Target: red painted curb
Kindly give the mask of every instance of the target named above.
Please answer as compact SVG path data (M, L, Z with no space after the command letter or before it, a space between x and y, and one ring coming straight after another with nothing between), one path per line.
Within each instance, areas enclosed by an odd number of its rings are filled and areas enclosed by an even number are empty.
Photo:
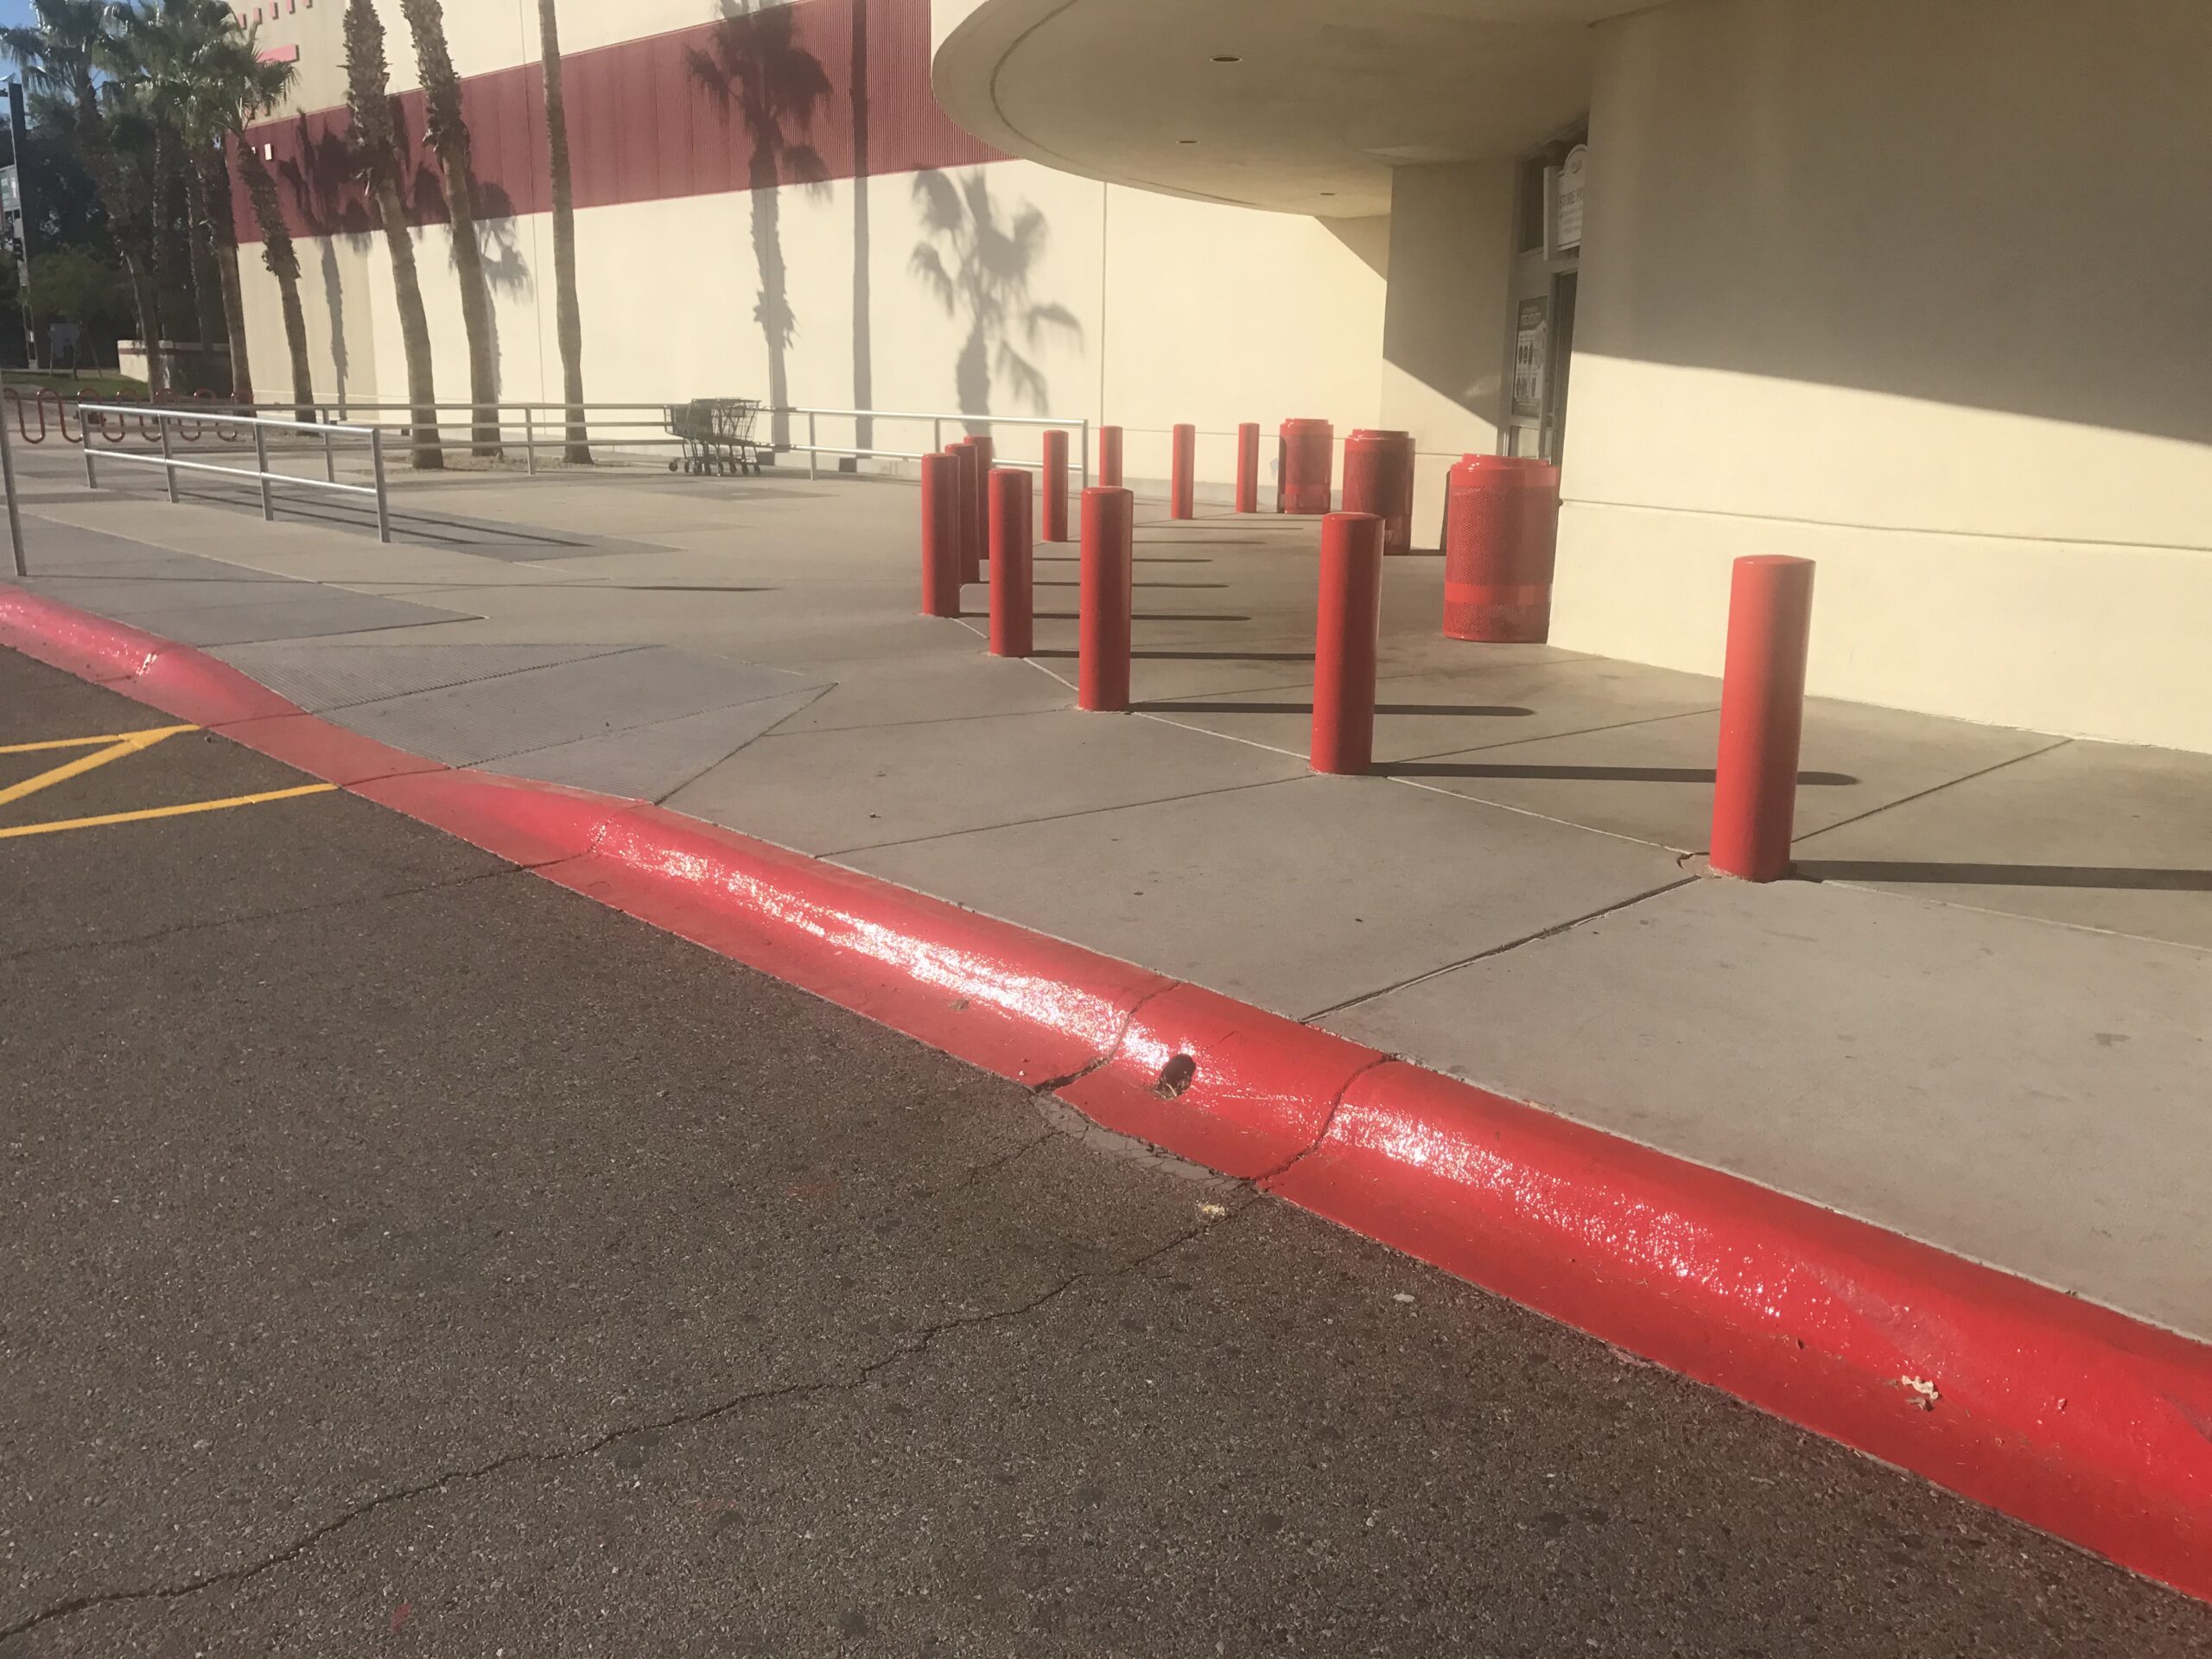
M2212 1348L1738 1179L1577 1124L1228 998L836 867L654 808L575 791L443 768L321 721L202 653L46 601L0 588L0 642L192 720L1004 1077L1056 1093L1102 1123L1243 1178L1332 1220L2195 1594L2212 1599Z

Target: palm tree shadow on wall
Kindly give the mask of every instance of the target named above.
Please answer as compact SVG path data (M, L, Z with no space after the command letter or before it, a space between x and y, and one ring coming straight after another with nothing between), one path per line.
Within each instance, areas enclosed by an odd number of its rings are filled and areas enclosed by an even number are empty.
M965 316L969 331L956 363L956 391L961 413L975 416L990 415L995 380L1003 382L1037 414L1048 414L1049 384L1043 372L1014 342L1035 353L1056 338L1080 348L1085 337L1082 323L1065 305L1033 302L1030 282L1049 244L1049 225L1042 210L1026 201L1004 222L983 169L978 168L958 183L941 171L918 172L912 188L925 233L910 257L909 268L951 316ZM970 421L971 432L985 432L988 423Z
M314 131L304 117L295 118L295 153L277 163L277 171L291 194L297 212L318 243L320 270L327 316L337 402L343 407L349 399L351 374L350 349L346 330L343 286L335 245L341 236L357 251L366 249L374 227L368 206L359 187L360 164L352 148L336 130Z
M752 240L760 283L754 313L766 347L772 442L779 450L789 444L788 354L798 334L780 238L780 185L791 181L817 193L826 190L827 169L808 137L817 110L830 99L833 90L825 66L796 40L798 7L764 0L720 0L716 23L705 47L687 50L689 73L712 99L725 126L735 118L747 141Z
M518 295L530 290L532 277L520 251L512 198L504 187L478 179L474 182L474 207L487 301L496 295ZM410 223L419 226L450 224L442 177L427 144L417 151L413 137L403 126L399 132L401 176L406 182ZM486 303L494 397L503 397L504 370L498 305ZM453 259L457 281L461 280L460 260Z

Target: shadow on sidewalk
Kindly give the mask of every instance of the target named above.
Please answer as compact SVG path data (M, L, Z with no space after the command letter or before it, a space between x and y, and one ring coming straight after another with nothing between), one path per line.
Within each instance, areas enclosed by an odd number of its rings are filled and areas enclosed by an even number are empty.
M1241 613L1135 613L1132 620L1135 622L1156 621L1167 622L1249 622L1254 620L1250 615ZM1038 611L1033 613L1036 620L1080 620L1079 613L1058 613ZM1142 657L1147 653L1132 652L1132 657Z
M1715 771L1710 768L1436 762L1395 764L1376 768L1379 773L1391 777L1643 782L1712 785L1716 779ZM1862 780L1849 774L1822 772L1801 772L1796 778L1799 785L1848 786Z
M1313 659L1313 653L1270 652L1133 650L1130 654L1134 660L1311 663ZM1031 653L1033 658L1077 660L1080 652L1072 649L1037 650Z
M1792 874L1808 881L1850 880L2066 888L2212 893L2212 870L2148 868L1814 860L1796 861Z
M1135 705L1136 712L1160 712L1311 715L1313 708L1311 702L1184 700L1148 702ZM1441 716L1516 717L1531 715L1535 712L1526 707L1442 704L1439 703L1376 703L1374 711L1376 715Z

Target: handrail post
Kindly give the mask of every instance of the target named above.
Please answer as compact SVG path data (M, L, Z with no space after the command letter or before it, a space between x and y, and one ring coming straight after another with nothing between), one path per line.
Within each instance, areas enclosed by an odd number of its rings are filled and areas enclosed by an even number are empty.
M174 458L170 422L166 417L157 417L168 500L172 505L180 504L181 497L176 469L173 463Z
M1086 416L1080 423L1081 486L1084 491L1091 487L1091 423Z
M326 454L326 480L334 485L337 481L337 469L334 450L334 439L327 423L326 423L323 435Z
M0 409L0 486L4 486L7 513L14 573L19 579L27 576L28 572L10 441L7 434L3 409Z
M813 482L818 479L818 440L816 412L809 410L807 415L809 480Z
M526 404L524 408L525 435L526 467L528 475L535 476L537 471L534 407Z
M270 478L266 426L257 420L254 427L255 446L264 522L274 522L275 513L273 493Z
M931 453L940 452L944 450L943 434L943 421L941 417L932 417L931 424L932 429Z
M92 429L86 422L82 400L80 399L79 409L79 429L84 456L87 489L98 489L95 465L95 448L92 440Z
M377 521L379 542L389 545L392 539L387 492L385 460L381 427L370 431Z

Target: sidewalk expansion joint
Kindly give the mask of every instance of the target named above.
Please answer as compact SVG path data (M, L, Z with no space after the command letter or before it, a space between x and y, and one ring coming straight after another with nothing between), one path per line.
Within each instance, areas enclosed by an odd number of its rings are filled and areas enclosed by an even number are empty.
M1459 960L1448 963L1374 990L1363 993L1302 1017L1302 1022L1309 1025L1455 971L1562 935L1590 923L1604 920L1648 901L1697 884L1702 877L1687 874L1601 908L1518 938Z

